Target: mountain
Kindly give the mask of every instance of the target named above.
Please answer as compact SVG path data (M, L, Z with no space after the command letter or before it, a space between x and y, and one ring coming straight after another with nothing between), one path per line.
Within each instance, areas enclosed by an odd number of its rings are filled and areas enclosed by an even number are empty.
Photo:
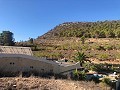
M120 20L115 21L115 20L113 21L107 21L89 22L66 22L54 27L53 29L41 36L34 40L34 44L32 44L36 46L32 47L34 55L38 57L42 57L57 58L59 59L64 58L71 60L74 60L74 56L76 55L77 51L84 52L85 54L89 59L90 60L96 63L105 63L103 62L112 63L120 63L120 24ZM83 42L82 38L80 38L84 36L84 44ZM26 43L25 45L27 45Z
M49 31L43 35L37 38L48 38L52 37L50 38L57 37L80 37L84 36L89 38L93 37L102 38L107 38L105 37L109 38L120 37L120 20L107 21L108 20L104 21L90 22L67 22L60 24L52 29L52 30Z

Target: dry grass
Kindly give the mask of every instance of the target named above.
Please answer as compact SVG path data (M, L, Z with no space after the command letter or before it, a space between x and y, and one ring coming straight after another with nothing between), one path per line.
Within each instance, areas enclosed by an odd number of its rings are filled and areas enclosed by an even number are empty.
M107 89L106 88L106 87L101 86L98 84L93 83L95 82L87 82L79 81L63 80L47 79L40 78L30 77L29 78L17 77L13 78L13 77L6 78L6 77L4 78L0 78L0 90L105 90ZM108 88L107 90L109 90L111 89Z

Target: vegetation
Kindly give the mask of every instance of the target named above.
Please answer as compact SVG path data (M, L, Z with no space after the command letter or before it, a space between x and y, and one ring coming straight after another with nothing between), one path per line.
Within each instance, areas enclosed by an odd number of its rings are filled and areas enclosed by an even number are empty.
M104 83L108 85L110 85L111 81L109 78L105 78L101 81Z
M86 80L86 75L85 71L78 71L77 69L73 72L73 76L72 79L75 80Z
M0 33L0 45L9 46L13 46L15 44L13 36L13 33L9 31L2 31L4 32Z
M107 73L113 72L117 72L118 69L113 67L118 67L120 66L119 64L117 65L118 64L114 64L114 66L112 64L108 64L106 63L104 64L91 64L90 67L91 70L101 73L101 72L106 74Z
M75 61L80 62L80 66L83 66L83 64L86 60L86 56L83 52L79 52L79 50L76 55L77 56L74 56Z
M120 59L119 53L118 53L120 49L120 20L116 20L118 21L107 21L89 22L66 22L59 25L55 27L51 30L42 36L40 36L36 39L34 39L34 45L36 45L38 49L37 50L36 52L34 49L34 55L36 55L40 57L45 56L52 57L53 54L54 56L54 57L59 59L63 57L64 57L71 60L72 59L74 59L73 56L76 52L77 51L84 52L84 53L88 58L97 59L101 61L117 60ZM52 54L50 53L51 51L52 53Z
M94 59L93 60L106 61L113 62L112 60L119 62L120 60L120 53L119 55L120 49L120 22L119 20L118 21L114 21L94 22L74 22L76 23L70 22L69 24L69 22L61 24L42 36L37 38L38 39L29 38L29 40L28 41L14 42L13 33L9 31L4 31L1 33L0 34L0 45L12 45L30 47L32 48L34 55L34 56L41 57L46 57L57 60L62 58L66 58L69 60L73 60L80 62L80 66L81 66L87 69L99 72L99 73L113 72L118 70L115 68L110 64L93 64L94 62L92 64L90 63L85 63L87 57L90 60ZM77 80L86 80L86 72L84 71L79 71L76 69L73 74L73 75L72 79ZM36 72L23 72L23 75L26 74L30 77L31 73L36 76L38 76L40 75ZM105 83L110 86L111 84L110 80L106 78L101 82ZM90 80L92 80L96 83L100 82L99 81L99 79L95 77L94 77ZM6 75L10 76L8 75L17 76L20 74L16 73L9 73L9 74ZM59 75L55 75L54 74L55 78L60 78L64 76ZM2 72L5 73L0 75L0 76L4 75L7 73ZM67 78L66 76L63 78ZM40 74L43 76L45 75ZM118 64L117 67L119 66Z
M31 47L35 56L42 57L56 58L60 59L65 57L66 58L72 60L70 59L74 59L73 56L76 52L77 51L84 52L85 55L89 58L97 59L101 61L110 60L115 60L120 59L119 51L120 49L120 38L119 40L120 34L120 21L118 20L119 21L115 21L91 22L67 22L59 25L54 28L47 33L42 36L38 37L37 39L29 38L29 40L28 41L14 42L13 33L9 31L3 31L0 35L0 44L3 45L14 45L18 46Z
M85 36L82 36L81 39L83 45L85 42Z
M94 82L82 82L84 81L80 82L82 81L76 82L78 81L65 80L59 79L57 80L53 78L54 79L49 79L41 78L32 76L28 78L23 77L5 78L0 78L0 81L1 85L0 90L79 90L77 89L81 90L85 90L83 89L88 90L88 89L91 90L105 90L105 87L103 87L99 84L95 84Z
M53 37L59 37L57 36L62 37L80 37L85 36L87 38L120 38L120 20L114 21L106 21L108 20L104 21L90 22L66 22L57 26L53 29L47 33L43 35L44 38Z
M90 59L97 59L101 61L111 60L115 60L113 61L120 59L120 56L118 52L120 51L120 38L119 40L120 35L119 30L120 32L120 22L119 20L117 21L112 21L94 22L69 22L61 24L57 26L53 29L51 30L47 33L42 36L41 36L36 39L31 38L27 41L16 42L15 44L16 46L20 46L31 47L35 56L42 57L56 58L60 59L65 57L66 58L72 60L70 59L74 59L73 57L76 52L77 51L84 52L85 55ZM0 36L0 41L1 45L14 45L13 33L11 34L12 36L12 43L7 43L5 42L10 40L4 40L3 38L3 32L6 33L3 31ZM10 30L5 32L9 32L10 34ZM102 38L102 36L104 37L105 35L105 38ZM103 33L104 31L106 33ZM67 34L62 34L65 33ZM65 35L68 34L70 35ZM101 31L102 33L100 33ZM48 38L49 37L51 38ZM3 42L4 41L4 44Z

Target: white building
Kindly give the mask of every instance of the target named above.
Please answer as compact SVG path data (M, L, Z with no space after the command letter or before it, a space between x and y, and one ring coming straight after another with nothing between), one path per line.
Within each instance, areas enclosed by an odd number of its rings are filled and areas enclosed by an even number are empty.
M56 74L62 73L63 74L68 73L76 69L76 68L80 68L80 67L79 63L73 64L69 64L63 63L56 61L52 61L48 60L45 58L40 58L34 57L32 52L31 49L32 48L26 47L21 47L5 46L0 46L0 72L23 72L36 71L40 73L46 72L47 73L52 72Z

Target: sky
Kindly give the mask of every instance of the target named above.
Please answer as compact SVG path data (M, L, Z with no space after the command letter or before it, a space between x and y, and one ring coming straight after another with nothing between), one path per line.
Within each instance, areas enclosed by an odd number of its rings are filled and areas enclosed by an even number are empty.
M30 38L37 38L37 37L42 35L55 27L55 26L65 22L78 22L84 21L82 22L96 21L115 20L120 20L120 0L0 0L0 33L3 31L10 31L14 33L14 35L15 41L19 41L23 40L24 41L29 39Z

